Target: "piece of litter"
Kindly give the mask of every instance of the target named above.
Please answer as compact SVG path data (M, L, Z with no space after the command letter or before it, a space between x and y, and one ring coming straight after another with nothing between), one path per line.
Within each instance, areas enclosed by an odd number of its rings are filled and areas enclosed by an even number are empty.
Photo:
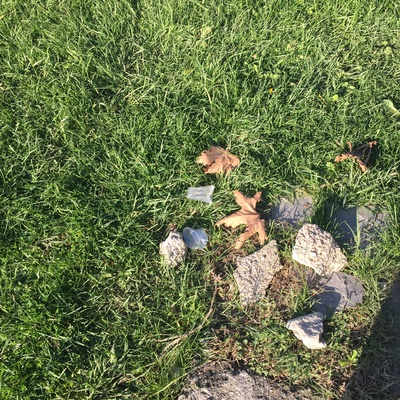
M189 227L185 227L187 228L184 228L182 233L183 235L183 239L186 245L191 249L203 249L207 246L208 238L206 232L202 229L196 229L196 230Z
M189 187L187 193L187 198L204 202L210 204L212 203L212 195L215 188L213 185L209 185L211 186L195 187Z

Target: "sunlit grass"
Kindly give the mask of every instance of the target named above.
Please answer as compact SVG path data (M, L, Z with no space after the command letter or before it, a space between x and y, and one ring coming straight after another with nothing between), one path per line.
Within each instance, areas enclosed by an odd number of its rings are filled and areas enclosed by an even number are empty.
M207 328L183 341L161 358L166 338L186 333L200 324L209 309L214 286L209 276L217 261L223 264L232 235L213 230L214 222L236 209L231 191L240 190L249 197L261 189L265 211L278 198L299 190L312 195L318 205L331 198L342 204L370 204L388 208L394 217L399 199L399 120L382 106L382 100L389 99L400 108L399 70L399 8L396 2L249 1L211 2L182 0L150 1L8 1L3 2L0 12L0 259L0 342L0 392L4 399L129 398L175 398L186 373L203 354L211 335ZM353 342L341 338L357 325L371 327L384 295L376 282L391 279L399 259L394 230L384 243L376 263L361 257L350 260L351 271L362 279L367 289L366 306L333 322L329 340L329 355L352 354ZM332 371L334 381L337 368L300 348L278 359L268 346L249 356L243 346L243 355L260 372L303 385ZM157 248L170 223L182 227L200 223L212 236L207 253L190 254L184 266L174 269L164 267ZM212 145L221 145L240 157L243 163L228 177L205 176L194 159ZM363 174L353 162L333 163L350 140L356 147L370 140L378 141L368 173ZM184 198L187 186L216 185L213 205L198 204ZM294 339L277 321L268 331L277 333L275 350L287 349ZM282 254L289 257L294 231L281 236L271 228L270 235L279 238ZM299 364L293 364L299 350L304 359ZM263 368L274 360L275 370ZM317 385L319 391L327 382L321 379ZM257 332L257 343L267 334ZM303 375L292 369L299 365ZM293 310L300 305L293 298ZM355 324L343 323L349 317Z

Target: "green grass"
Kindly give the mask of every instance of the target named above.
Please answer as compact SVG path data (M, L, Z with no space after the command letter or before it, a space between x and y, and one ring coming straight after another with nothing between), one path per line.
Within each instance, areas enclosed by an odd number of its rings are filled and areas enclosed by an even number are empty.
M233 265L224 263L234 239L231 234L213 228L215 222L236 208L231 191L240 190L250 197L258 190L263 191L263 211L279 198L300 191L309 193L320 206L318 223L324 228L323 202L334 199L338 204L370 204L389 209L397 222L399 196L400 120L388 114L381 101L388 98L400 108L399 5L394 1L282 1L241 0L217 2L195 0L135 1L70 1L3 0L0 15L0 283L0 399L70 399L176 398L186 372L207 354L245 360L259 372L300 385L312 384L321 393L340 393L340 364L330 362L361 348L364 339L352 339L357 328L367 336L386 294L377 283L392 280L400 258L398 224L387 234L374 261L358 253L350 259L349 271L360 277L368 291L364 305L333 320L327 333L328 349L323 357L299 346L282 322L306 306L307 293L291 291L286 306L281 298L268 319L244 332L238 325L273 306L268 298L252 311L240 310L236 296L220 305L232 336L223 353L219 340L207 327L197 332L161 357L167 343L160 340L186 333L200 324L208 311L214 287L210 274L218 263L229 281ZM212 238L207 252L190 254L185 265L175 269L167 268L160 259L157 248L171 222L179 228L194 224L205 226ZM211 144L227 147L242 160L241 166L228 177L205 176L194 159ZM350 159L336 165L333 160L350 141L356 146L377 139L370 171L363 174ZM214 204L208 206L184 199L187 186L215 184ZM270 237L279 239L282 253L290 265L290 251L295 231L282 236L271 226ZM354 369L353 358L344 368L348 377Z

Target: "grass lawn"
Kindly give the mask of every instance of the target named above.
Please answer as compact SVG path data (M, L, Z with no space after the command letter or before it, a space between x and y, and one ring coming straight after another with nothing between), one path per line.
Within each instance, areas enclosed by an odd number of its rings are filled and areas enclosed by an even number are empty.
M390 100L400 109L400 6L398 1L345 0L241 0L219 1L195 0L91 0L3 0L0 12L0 399L175 399L188 371L207 357L245 362L254 370L278 380L311 387L325 397L343 395L345 383L353 373L400 261L398 218L399 207L400 119L383 107L382 100ZM311 195L318 207L314 222L328 229L323 203L330 200L342 205L372 205L388 210L396 224L383 235L373 259L358 252L350 256L347 270L361 279L367 292L363 305L334 317L326 331L327 348L318 352L305 349L285 327L285 321L305 309L310 294L293 282L285 269L265 300L255 307L241 309L237 295L226 289L232 281L235 232L214 226L215 222L237 209L232 193L236 189L251 197L260 189L264 198L259 210L264 214L279 197L299 192ZM206 252L190 252L184 266L168 268L158 254L160 240L165 239L169 224L204 227L211 238ZM206 176L194 160L211 145L223 146L242 159L241 165L228 177ZM338 164L332 161L347 148L347 140L357 146L376 139L370 170L364 174L351 159ZM280 232L267 223L268 237L277 239L288 272L293 264L290 251L297 231ZM218 309L202 328L164 353L168 340L200 325L209 310L215 283L219 286ZM186 187L215 184L214 204L208 205L185 199ZM259 246L251 240L241 251L245 255Z

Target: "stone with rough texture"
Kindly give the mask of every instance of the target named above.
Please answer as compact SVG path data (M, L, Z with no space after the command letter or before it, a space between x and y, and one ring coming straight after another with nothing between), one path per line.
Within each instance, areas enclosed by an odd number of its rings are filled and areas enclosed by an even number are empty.
M299 389L293 392L285 385L272 382L265 377L251 374L244 370L235 370L228 362L214 362L206 365L199 369L193 371L190 374L178 400L279 400L317 400L321 397L314 397L310 390Z
M238 267L234 272L234 276L238 286L241 302L243 306L256 302L262 298L274 275L277 272L283 267L280 262L279 258L277 242L273 240L262 248L254 253L244 257L238 257L236 263Z
M347 259L335 241L331 234L321 229L316 224L305 224L298 232L292 254L294 260L298 262L314 269L319 275L330 276L333 272L337 272L343 269L347 263Z
M321 335L323 331L323 316L320 312L316 312L289 320L286 325L286 328L292 331L297 338L302 341L305 346L311 349L320 349L326 347L326 343L321 339Z
M294 226L304 222L308 218L312 216L313 212L313 201L311 197L307 196L303 197L297 198L295 200L291 201L283 198L279 200L279 203L271 209L270 219L279 223L285 223Z
M315 296L315 302L312 307L313 311L321 312L325 317L330 316L335 312L341 311L346 308L352 308L363 301L365 293L364 289L360 280L354 276L341 272L333 273L333 274L321 287L323 291Z
M169 233L168 238L164 241L160 243L160 254L163 256L166 263L171 266L176 266L180 264L184 261L187 251L187 247L183 240L182 235L180 232L174 230Z

